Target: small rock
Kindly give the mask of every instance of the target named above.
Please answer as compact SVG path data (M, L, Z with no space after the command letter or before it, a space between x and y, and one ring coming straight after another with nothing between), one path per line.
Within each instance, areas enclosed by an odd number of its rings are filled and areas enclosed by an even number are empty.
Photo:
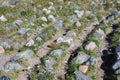
M76 58L74 58L75 63L78 64L82 64L86 62L90 57L90 56L83 52L79 52Z
M75 37L76 35L77 34L73 31L68 31L65 36L70 37Z
M87 45L85 47L86 50L91 50L91 51L95 49L97 47L95 43L95 42L92 41Z
M63 36L61 37L59 37L56 42L59 43L63 42L67 42L70 46L74 46L73 39Z
M76 27L80 27L81 25L81 24L78 20L75 24Z
M27 41L25 45L26 46L28 46L29 47L34 45L34 40L32 39L28 41Z
M25 28L21 28L18 30L18 34L23 35L26 33L26 29Z
M47 18L45 17L41 17L41 20L47 22Z
M104 31L99 28L98 31L97 29L95 34L94 34L97 38L101 40L102 39L103 39L105 34Z
M61 19L57 20L56 23L55 21L53 25L55 29L59 30L60 29L63 27L63 20L59 20Z
M84 10L80 11L79 10L75 10L74 13L76 13L79 19L80 18L84 15Z
M3 14L0 18L1 21L6 22L7 20L5 16Z
M54 50L49 54L52 56L56 56L54 57L60 58L62 56L63 52L63 50L61 49L56 49L58 50Z
M15 26L15 27L19 25L19 26L24 22L21 20L17 20L13 22L13 26Z
M51 12L52 11L46 8L45 7L42 11L46 14L50 14Z
M49 15L48 18L48 20L55 22L55 17L53 15Z
M5 51L3 47L1 45L0 48L0 55L4 53L5 53Z
M84 73L86 73L88 71L88 67L90 66L84 65L80 65L79 70L80 71Z
M118 75L120 72L120 60L116 61L112 66L112 68Z
M53 6L54 3L53 2L49 2L49 5L52 6Z

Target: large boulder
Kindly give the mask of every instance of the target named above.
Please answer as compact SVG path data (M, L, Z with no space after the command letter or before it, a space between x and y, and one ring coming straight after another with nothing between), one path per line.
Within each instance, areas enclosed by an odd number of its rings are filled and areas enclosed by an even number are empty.
M10 78L6 76L0 76L0 80L10 80Z
M54 57L60 58L62 56L63 52L63 50L61 49L56 49L58 50L54 50L49 54L52 56L56 56Z
M89 60L90 56L83 52L79 52L77 56L77 57L74 58L75 63L78 64L82 64L87 61Z
M28 49L28 50L23 51L16 54L15 56L11 57L10 61L16 61L22 59L27 59L31 58L34 54L34 52L33 51Z
M81 72L80 71L76 71L74 72L75 76L76 79L74 80L92 80L89 76L85 75Z
M19 64L15 62L9 62L3 66L1 70L2 71L7 73L8 72L12 70L19 70L17 71L24 69L24 67Z
M91 41L90 43L89 41L89 44L85 46L86 51L87 50L91 50L91 51L95 49L97 47L95 43L96 42Z

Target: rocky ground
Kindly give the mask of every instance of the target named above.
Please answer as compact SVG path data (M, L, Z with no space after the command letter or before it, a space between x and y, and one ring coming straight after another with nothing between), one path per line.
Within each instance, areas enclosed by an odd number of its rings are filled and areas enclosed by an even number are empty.
M0 80L119 80L120 68L120 0L0 0Z

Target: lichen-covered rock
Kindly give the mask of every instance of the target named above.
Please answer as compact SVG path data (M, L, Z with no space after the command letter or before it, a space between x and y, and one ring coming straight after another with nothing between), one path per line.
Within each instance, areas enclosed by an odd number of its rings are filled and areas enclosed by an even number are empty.
M120 73L120 68L119 70L120 66L120 60L118 60L112 65L112 69L118 74Z
M70 37L75 37L76 35L77 34L73 31L68 31L65 36Z

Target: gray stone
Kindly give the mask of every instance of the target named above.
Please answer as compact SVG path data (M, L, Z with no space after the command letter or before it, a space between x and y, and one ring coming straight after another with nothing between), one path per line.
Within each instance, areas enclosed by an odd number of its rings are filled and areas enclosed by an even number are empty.
M6 73L12 70L22 70L23 68L24 67L19 64L15 62L9 62L3 66L1 70L2 71L6 72Z
M82 18L82 17L84 14L84 10L78 11L80 10L75 10L74 13L76 13L78 18Z
M40 37L42 39L46 37L47 36L43 33L41 33L37 36Z
M96 30L96 33L95 31L94 35L97 39L102 40L104 38L105 34L103 30L99 28L100 29Z
M25 46L28 46L29 47L34 45L34 41L35 40L31 39L30 40L26 42Z
M75 63L78 64L82 64L87 61L89 61L87 60L91 57L90 56L83 52L79 52L76 58L74 58Z
M21 20L17 20L13 22L13 26L15 26L15 27L19 25L19 26L24 22Z
M91 57L90 60L89 60L92 65L96 65L97 60L96 59L95 57Z
M59 20L61 19L57 20L56 23L55 21L53 25L55 29L60 30L63 26L63 20Z
M66 34L67 37L72 37L70 36L75 37L76 35L77 34L73 31L68 31Z
M65 42L68 43L69 46L74 46L73 39L69 38L65 36L61 36L63 37L59 37L57 40L57 43Z
M62 56L63 52L63 50L61 49L56 49L58 50L54 50L49 54L52 56L56 56L54 57L60 58Z
M22 59L27 59L31 58L34 54L35 53L31 50L26 50L21 52L20 52L15 55L16 56L11 57L10 61L16 61Z
M0 76L0 80L10 80L10 78L6 76Z
M76 79L74 80L92 80L89 76L85 75L81 72L80 71L76 71L74 72L75 76Z
M26 29L25 28L21 28L18 30L18 34L23 35L26 33Z

